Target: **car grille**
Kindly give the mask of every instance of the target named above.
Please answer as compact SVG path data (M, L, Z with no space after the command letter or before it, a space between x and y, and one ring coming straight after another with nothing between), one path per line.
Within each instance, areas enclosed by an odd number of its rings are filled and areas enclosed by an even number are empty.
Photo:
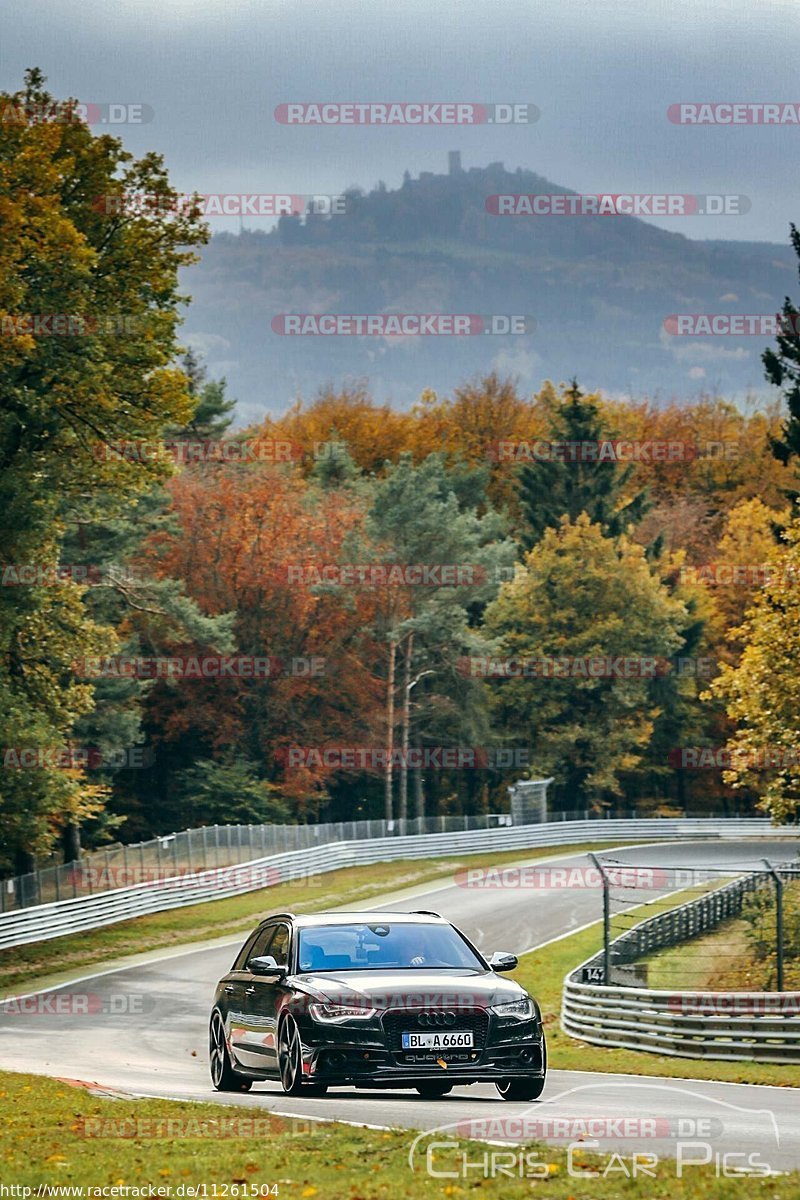
M474 1009L462 1010L451 1008L446 1011L456 1012L456 1019L452 1026L434 1027L419 1026L417 1019L421 1011L430 1012L430 1009L394 1010L385 1013L382 1019L382 1024L386 1040L387 1049L394 1054L405 1055L401 1043L402 1032L413 1031L434 1031L447 1032L448 1028L461 1031L472 1030L474 1039L473 1050L482 1050L486 1045L489 1022L487 1011ZM430 1055L434 1061L440 1055ZM448 1058L450 1052L445 1052L443 1057Z

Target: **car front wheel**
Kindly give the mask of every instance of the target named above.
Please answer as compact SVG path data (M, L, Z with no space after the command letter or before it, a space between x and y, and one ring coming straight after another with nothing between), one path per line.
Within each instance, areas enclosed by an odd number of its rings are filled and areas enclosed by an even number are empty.
M502 1080L496 1083L497 1090L505 1100L518 1101L536 1100L540 1097L544 1089L545 1081L543 1077L520 1077Z
M544 1089L547 1066L547 1050L546 1043L543 1037L542 1046L542 1062L543 1072L541 1076L529 1076L513 1077L499 1081L496 1085L498 1091L504 1099L514 1101L534 1100L539 1099Z

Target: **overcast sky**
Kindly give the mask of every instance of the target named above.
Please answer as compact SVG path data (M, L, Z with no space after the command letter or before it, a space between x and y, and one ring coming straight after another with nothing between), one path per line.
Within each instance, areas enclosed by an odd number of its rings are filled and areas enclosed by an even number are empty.
M180 191L338 193L349 185L400 184L403 171L443 170L449 149L460 149L465 167L502 159L509 168L528 167L575 191L725 193L749 196L752 209L746 216L653 221L693 236L786 241L789 222L800 218L797 185L800 126L685 127L668 122L666 108L679 101L799 101L797 66L800 49L800 5L797 0L402 0L392 3L339 0L31 0L0 13L0 82L6 91L19 86L25 66L38 65L47 73L52 93L95 103L142 103L156 113L150 124L119 127L126 145L135 152L162 151ZM537 124L509 126L373 128L285 126L274 121L273 109L284 101L530 101L542 111Z

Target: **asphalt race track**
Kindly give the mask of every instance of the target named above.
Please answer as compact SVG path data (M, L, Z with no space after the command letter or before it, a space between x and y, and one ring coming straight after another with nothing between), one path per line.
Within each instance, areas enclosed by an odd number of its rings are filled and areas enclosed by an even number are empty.
M276 1084L257 1084L250 1094L221 1096L211 1089L207 1061L207 1025L213 985L229 967L241 937L229 943L170 954L71 982L44 994L36 1012L0 1013L0 1067L86 1081L120 1093L220 1102L307 1118L334 1118L361 1124L442 1131L441 1140L455 1126L458 1133L507 1142L532 1140L532 1120L546 1138L552 1119L602 1118L610 1123L607 1138L596 1149L658 1153L660 1157L693 1151L675 1148L704 1136L715 1154L755 1154L774 1171L800 1167L800 1090L551 1070L543 1098L537 1103L504 1102L491 1085L457 1089L443 1100L427 1102L412 1092L372 1092L346 1088L333 1090L327 1098L287 1098ZM453 920L487 953L500 950L522 953L599 918L598 889L467 888L441 883L413 888L376 907L387 909L432 909ZM736 871L760 864L763 856L782 861L797 855L796 841L716 842L653 844L604 853L603 857L648 866L719 866ZM649 1140L613 1122L655 1116L659 1137ZM90 1011L51 1012L60 995L90 996ZM547 861L564 865L588 865L585 855L555 855ZM573 1123L559 1131L565 1142L575 1140ZM422 1138L418 1149L423 1158L427 1139Z

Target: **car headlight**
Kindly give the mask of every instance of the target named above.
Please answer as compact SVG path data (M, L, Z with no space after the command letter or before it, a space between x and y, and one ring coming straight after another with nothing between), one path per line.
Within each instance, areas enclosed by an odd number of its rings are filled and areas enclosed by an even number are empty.
M517 1000L492 1006L491 1011L498 1016L505 1017L515 1018L519 1020L527 1020L534 1016L534 1008L532 1000L528 996Z
M332 1003L323 1002L309 1004L309 1012L314 1020L324 1023L340 1023L349 1021L368 1020L376 1015L377 1009L356 1005L341 1005Z

